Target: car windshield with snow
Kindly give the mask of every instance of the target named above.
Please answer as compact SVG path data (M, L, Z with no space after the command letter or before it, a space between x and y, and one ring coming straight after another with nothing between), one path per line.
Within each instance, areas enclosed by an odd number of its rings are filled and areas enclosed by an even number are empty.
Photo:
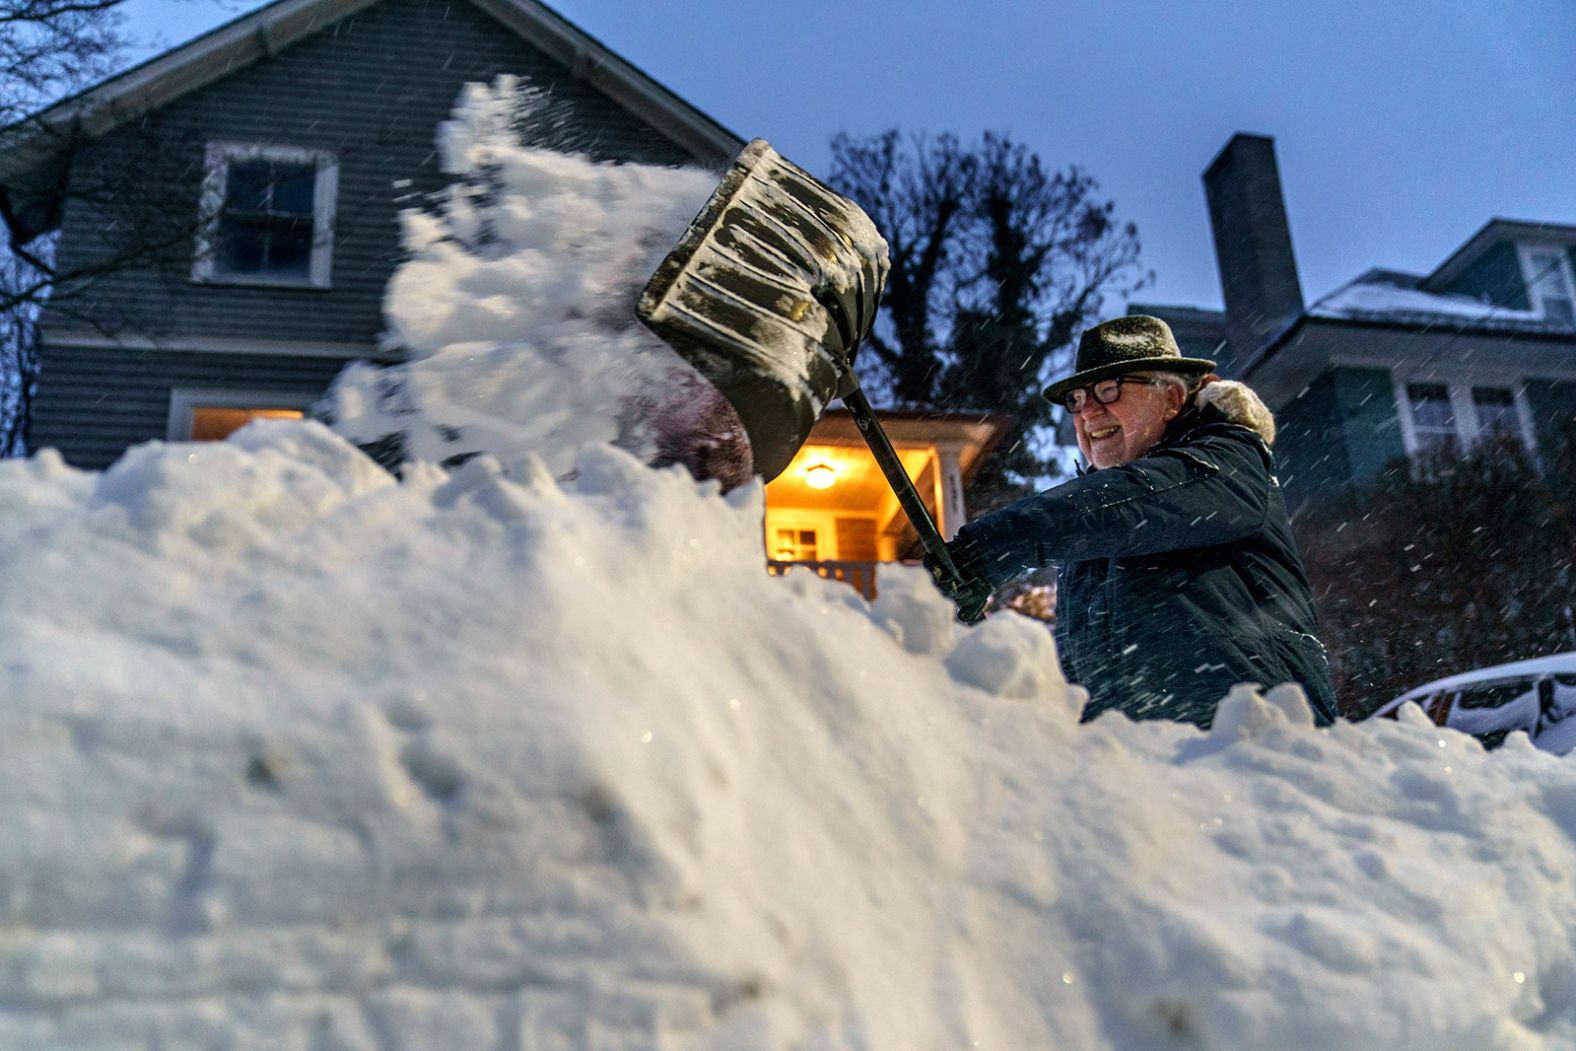
M1435 723L1472 735L1491 748L1499 746L1511 732L1524 731L1539 748L1562 755L1576 748L1576 693L1576 651L1490 667L1455 675L1415 688L1378 709L1375 717L1396 718L1401 707L1415 701Z

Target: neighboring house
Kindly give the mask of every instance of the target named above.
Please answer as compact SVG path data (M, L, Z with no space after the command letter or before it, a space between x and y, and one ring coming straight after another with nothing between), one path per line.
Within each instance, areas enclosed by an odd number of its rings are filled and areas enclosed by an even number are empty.
M31 447L55 446L72 465L101 469L138 441L221 436L255 414L299 415L350 360L397 360L400 351L381 345L383 291L401 256L397 213L446 185L432 143L465 83L512 73L550 99L555 120L529 130L528 141L614 160L724 167L744 142L535 0L279 0L0 132L0 191L23 226L36 234L58 231L57 267L84 275L51 301L41 321L41 373L31 419Z
M774 573L800 563L824 576L844 580L873 598L876 563L919 557L917 537L848 411L834 408L817 422L806 442L789 466L767 486L765 523L768 560ZM1004 418L976 413L881 412L882 425L942 535L950 537L968 519L963 497L967 486L1010 422Z
M1428 275L1374 268L1310 304L1304 304L1271 138L1241 134L1232 139L1203 174L1222 284L1225 312L1135 302L1129 311L1158 315L1172 324L1184 353L1216 359L1223 375L1251 383L1276 413L1279 429L1276 450L1282 482L1292 509L1338 508L1391 465L1433 450L1463 450L1488 432L1505 431L1517 436L1541 463L1576 432L1576 226L1492 219Z

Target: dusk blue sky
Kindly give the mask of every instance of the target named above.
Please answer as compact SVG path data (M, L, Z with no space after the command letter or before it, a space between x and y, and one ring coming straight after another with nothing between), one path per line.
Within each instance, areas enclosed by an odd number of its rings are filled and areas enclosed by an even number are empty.
M1076 162L1097 177L1123 217L1137 222L1155 282L1135 296L1143 301L1219 307L1220 295L1200 174L1234 131L1274 136L1305 295L1311 302L1373 265L1427 273L1492 216L1576 225L1576 0L1170 3L1130 0L970 3L930 0L665 2L626 0L558 0L555 9L744 138L765 137L794 161L824 176L833 132L870 133L889 127L973 137L987 128L1008 131L1056 167ZM177 43L254 7L207 0L129 0L130 29L153 47Z

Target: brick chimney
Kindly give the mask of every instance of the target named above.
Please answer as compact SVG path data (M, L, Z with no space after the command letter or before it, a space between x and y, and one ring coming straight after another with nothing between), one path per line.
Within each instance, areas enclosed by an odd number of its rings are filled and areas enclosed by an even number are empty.
M1203 174L1225 307L1227 346L1220 365L1233 373L1272 334L1303 311L1303 299L1290 236L1272 137L1238 133L1228 143Z

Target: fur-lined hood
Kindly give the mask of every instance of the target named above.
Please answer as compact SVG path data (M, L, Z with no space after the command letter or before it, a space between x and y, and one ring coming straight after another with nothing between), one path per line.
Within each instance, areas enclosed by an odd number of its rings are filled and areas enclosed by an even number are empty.
M1195 397L1195 402L1199 407L1212 406L1224 415L1231 422L1248 428L1259 434L1268 446L1274 444L1276 429L1273 414L1253 390L1242 382L1226 380L1217 380L1204 385Z

